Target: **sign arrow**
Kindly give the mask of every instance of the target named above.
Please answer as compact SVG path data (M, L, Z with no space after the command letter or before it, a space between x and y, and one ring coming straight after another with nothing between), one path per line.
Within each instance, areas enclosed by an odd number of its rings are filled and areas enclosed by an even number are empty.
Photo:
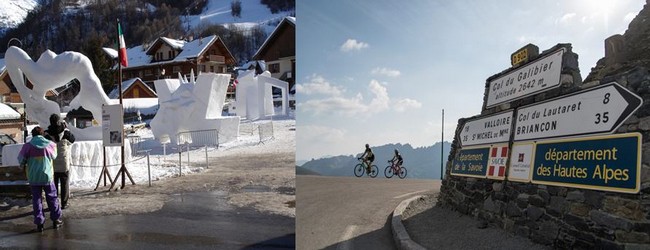
M460 136L461 145L464 146L505 142L510 139L510 132L511 128L513 111L511 111L479 118L466 122L463 127Z
M568 136L573 136L600 133L612 133L640 107L643 101L640 97L614 82L610 83L544 102L521 108L517 110L516 125L513 132L515 141Z

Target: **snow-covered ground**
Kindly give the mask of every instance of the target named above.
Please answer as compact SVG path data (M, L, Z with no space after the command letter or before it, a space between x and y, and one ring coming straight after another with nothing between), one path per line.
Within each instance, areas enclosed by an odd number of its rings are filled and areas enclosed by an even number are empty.
M253 122L247 121L242 122L238 139L230 143L222 144L217 147L207 147L208 167L218 163L214 160L222 156L272 153L295 152L295 120L291 113L289 116L281 117L274 120L261 120ZM179 176L179 148L169 145L165 147L153 138L153 134L150 129L142 129L131 135L140 137L140 142L132 145L132 150L139 152L128 161L126 167L136 183L145 184L149 179L148 171L151 170L151 180L154 181L173 176ZM188 151L184 145L181 149L181 167L184 175L203 171L206 167L206 147L192 148ZM102 166L85 166L83 173L70 180L70 185L75 188L93 188L97 183ZM110 169L110 174L114 177L119 167L115 166ZM269 124L273 124L273 135L270 139L269 128ZM264 138L260 144L260 127ZM148 168L146 155L149 152L149 168Z
M272 14L268 7L255 0L245 0L241 1L241 17L233 17L231 13L231 0L210 0L202 14L199 15L189 16L188 20L182 19L184 22L188 21L191 27L197 27L203 24L226 24L233 25L239 28L245 29L249 29L259 24L262 25L269 34L275 27L275 25L264 25L270 22L278 22L291 13L285 12L281 12L274 14Z
M13 28L17 26L23 22L29 11L33 10L38 4L38 0L2 0L0 11L0 27L4 27L0 29L0 33L4 33L6 28Z

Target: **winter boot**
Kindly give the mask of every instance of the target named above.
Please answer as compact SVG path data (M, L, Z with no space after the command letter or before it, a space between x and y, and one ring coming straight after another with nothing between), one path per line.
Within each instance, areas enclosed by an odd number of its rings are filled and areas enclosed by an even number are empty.
M37 224L37 231L39 232L43 232L44 230L44 225L42 224Z
M63 225L63 221L60 219L56 220L53 223L53 228L56 229L57 229Z

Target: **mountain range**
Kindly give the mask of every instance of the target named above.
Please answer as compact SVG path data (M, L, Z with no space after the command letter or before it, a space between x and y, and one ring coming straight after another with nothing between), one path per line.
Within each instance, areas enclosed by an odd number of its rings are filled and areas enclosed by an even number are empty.
M431 146L414 148L409 144L389 144L372 148L375 158L374 164L379 168L380 173L378 177L384 178L384 169L389 165L388 160L392 159L395 148L399 151L404 160L403 166L407 168L407 178L436 179L440 179L441 153L441 146L443 149L442 156L446 165L446 161L449 154L451 144L448 141L443 143L437 143ZM299 174L306 170L315 172L321 175L332 176L354 176L353 169L359 162L357 159L362 153L354 155L344 155L315 159L307 162L298 167L296 173ZM364 149L360 147L360 152Z

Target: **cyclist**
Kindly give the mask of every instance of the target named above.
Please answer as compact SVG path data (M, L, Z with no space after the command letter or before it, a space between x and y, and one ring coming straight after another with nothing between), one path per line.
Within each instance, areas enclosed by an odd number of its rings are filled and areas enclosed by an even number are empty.
M391 160L387 161L389 162L395 166L401 167L402 163L403 163L403 159L401 155L399 153L397 149L395 149L394 152L395 152L394 156Z
M372 151L369 146L369 144L365 144L365 150L363 154L359 157L359 159L363 159L364 163L366 163L366 167L367 173L370 173L371 169L370 167L372 163L374 160L374 155Z

